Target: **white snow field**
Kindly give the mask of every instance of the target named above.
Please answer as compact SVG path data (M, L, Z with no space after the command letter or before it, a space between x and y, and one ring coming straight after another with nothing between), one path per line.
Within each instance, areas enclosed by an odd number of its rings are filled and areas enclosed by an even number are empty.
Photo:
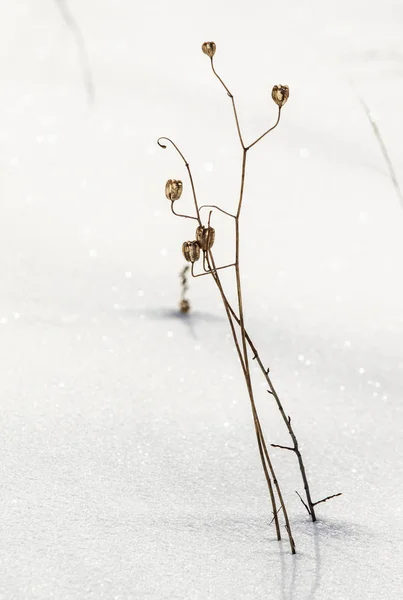
M402 438L403 348L403 208L362 101L369 107L403 187L403 6L401 0L339 0L236 1L12 0L0 4L0 441L0 598L208 600L400 600L403 586ZM209 39L217 42L216 68L235 96L245 141L255 140L277 117L270 90L275 83L289 84L291 93L278 129L250 150L241 229L241 260L247 328L259 349L298 434L315 501L341 491L343 495L318 506L318 523L312 524L295 491L303 492L295 456L274 448L272 454L292 523L298 554L291 556L286 537L277 543L245 386L218 291L208 277L190 281L191 314L178 317L182 241L194 238L193 221L174 218L163 192L166 178L181 178L185 186L179 209L193 210L185 167L173 150L156 147L158 136L172 137L190 162L201 202L235 209L239 185L241 153L229 98L213 75L200 45ZM288 435L258 371L254 372L255 391L268 441L288 445ZM213 213L218 261L231 261L233 233L230 220ZM233 275L227 271L224 282L233 292Z

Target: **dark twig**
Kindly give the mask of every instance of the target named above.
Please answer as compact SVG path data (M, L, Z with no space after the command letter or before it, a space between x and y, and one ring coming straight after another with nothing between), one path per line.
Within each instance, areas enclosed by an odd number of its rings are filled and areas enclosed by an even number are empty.
M89 106L92 106L95 102L95 88L88 54L83 33L67 4L66 5L66 0L55 0L57 6L66 25L70 30L75 38L78 50L79 60L81 67L83 81L86 92Z
M342 493L338 493L333 495L328 496L325 498L319 501L313 503L315 504L312 505L316 506L316 505L327 501L331 499L342 495Z
M309 508L302 498L298 492L297 490L296 493L300 499L302 503L305 507L309 515L311 516L311 513Z
M272 443L271 446L277 448L279 448L287 450L294 452L295 452L295 448L281 445L275 444Z
M269 524L271 525L274 521L275 520L275 516L274 515ZM278 515L278 514L282 509L281 505L278 509L276 514Z

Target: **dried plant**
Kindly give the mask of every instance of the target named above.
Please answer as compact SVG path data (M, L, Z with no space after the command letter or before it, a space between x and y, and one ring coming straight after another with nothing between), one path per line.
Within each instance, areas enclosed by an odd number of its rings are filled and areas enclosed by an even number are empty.
M269 370L264 365L251 338L245 328L245 323L240 268L240 220L244 194L245 178L248 152L279 124L282 109L289 97L289 88L284 85L275 85L272 90L272 98L278 108L276 122L250 144L246 145L243 138L233 95L215 69L214 60L217 45L213 42L205 42L202 46L202 51L210 58L212 71L225 90L231 101L239 140L242 150L241 178L239 195L236 207L236 211L232 214L215 205L199 205L192 174L189 163L178 147L170 138L162 137L158 139L159 147L166 148L166 141L173 147L182 159L186 167L191 187L195 211L194 215L178 213L175 209L175 204L182 194L183 184L178 180L168 180L165 190L166 197L171 203L171 211L177 216L194 220L198 223L194 239L183 243L182 250L184 257L190 264L190 270L193 277L209 276L213 278L221 296L227 316L235 346L245 380L252 411L259 453L268 488L276 531L277 539L282 539L278 513L282 512L292 553L295 553L295 544L288 515L279 483L270 457L257 410L250 369L250 357L258 363L268 385L268 391L274 398L292 441L293 446L270 445L293 451L297 457L306 495L306 503L301 499L314 522L316 519L314 506L319 502L313 502L302 456L290 418L286 413L269 375ZM212 249L215 239L215 231L210 223L214 209L235 220L235 258L233 263L218 267ZM232 306L223 287L219 271L230 268L234 270L236 286L236 308ZM207 224L203 224L201 214L202 209L209 209ZM195 265L200 259L201 265L200 272L195 273Z

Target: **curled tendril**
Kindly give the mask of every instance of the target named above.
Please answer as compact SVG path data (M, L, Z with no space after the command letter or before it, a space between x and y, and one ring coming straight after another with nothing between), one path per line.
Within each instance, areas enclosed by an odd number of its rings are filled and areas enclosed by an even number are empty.
M157 143L161 148L165 149L167 148L166 144L161 143L161 140L165 140L173 146L184 162L185 165L188 172L189 177L192 190L192 193L194 201L196 214L197 216L191 218L195 218L201 225L201 223L198 204L193 179L188 161L187 161L182 153L179 149L177 145L168 137L163 136L157 139ZM173 209L172 210L174 213Z
M165 140L169 142L175 149L181 157L183 160L186 166L189 164L182 153L179 149L177 145L169 138L165 137L162 137L158 138L157 143L161 148L166 149L167 145L161 143L161 140Z

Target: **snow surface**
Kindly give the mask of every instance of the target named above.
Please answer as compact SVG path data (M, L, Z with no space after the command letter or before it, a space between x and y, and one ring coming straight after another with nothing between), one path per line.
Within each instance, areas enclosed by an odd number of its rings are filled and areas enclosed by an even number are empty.
M102 0L15 0L0 7L0 244L1 468L0 598L25 598L350 600L393 600L401 597L403 553L402 472L403 211L360 98L370 107L402 183L403 11L401 0L285 1L213 2ZM161 151L154 142L161 134L174 138L191 163L200 199L232 209L239 184L240 153L229 100L212 75L199 45L210 38L217 42L216 66L236 97L245 139L252 141L273 121L276 113L269 94L274 83L288 83L291 91L279 129L250 151L242 229L242 258L247 326L273 376L273 380L293 421L302 447L315 499L341 491L344 495L318 507L319 522L313 526L294 491L302 488L294 457L280 449L272 453L292 521L298 554L291 557L286 539L276 542L246 392L216 289L207 278L191 281L192 314L185 318L177 316L182 240L193 238L193 225L172 216L162 190L167 177L186 179L186 171L172 150ZM254 384L268 440L286 445L289 439L257 371ZM95 104L88 104L76 38L61 9L68 9L82 31L95 88ZM231 260L231 225L217 214L217 256ZM188 185L180 202L191 207Z

